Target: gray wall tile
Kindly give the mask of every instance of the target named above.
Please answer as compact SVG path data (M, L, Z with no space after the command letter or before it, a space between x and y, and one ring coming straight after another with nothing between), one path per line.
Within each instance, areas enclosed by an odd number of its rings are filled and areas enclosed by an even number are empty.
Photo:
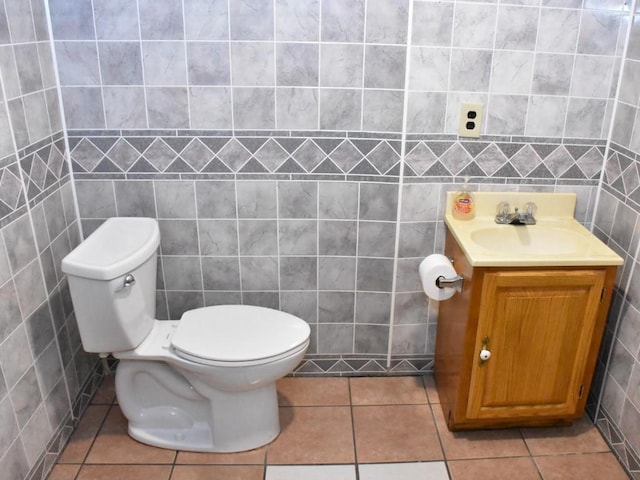
M185 28L186 40L227 40L229 37L228 14L228 2L224 0L191 0L184 3Z
M237 183L238 209L238 218L277 218L276 183L271 181L247 181Z
M366 43L407 44L408 16L409 0L370 0L367 5L366 32Z
M196 191L197 213L199 218L236 218L236 187L233 181L203 181L201 182L196 182Z
M163 262L165 281L165 286L167 290L202 290L203 286L203 274L201 270L200 258L195 256L179 256L175 257L167 256L163 256Z
M100 83L97 48L95 42L79 42L56 42L56 55L58 63L60 75L60 81L62 85L96 85Z
M102 78L102 82L106 85L142 85L142 65L140 44L137 42L100 42L98 45L98 50L100 61L100 67Z
M320 56L321 60L320 71L320 86L327 87L347 87L358 88L362 86L363 57L364 53L363 46L358 44L336 44L323 42L320 47Z
M103 87L103 97L106 128L126 129L147 128L147 115L145 105L145 92L143 87Z
M161 237L161 250L163 255L199 255L197 228L197 222L194 220L159 220L159 224Z
M280 256L280 289L285 290L317 290L318 262L317 257L304 257L298 256L294 257Z
M495 43L495 48L500 49L527 50L531 50L535 47L539 16L539 9L526 7L499 5L498 22Z
M140 31L142 40L180 40L184 39L184 31L182 2L176 2L172 0L139 0L138 4L140 23Z
M189 128L189 119L187 89L182 87L152 87L146 89L147 95L147 113L150 128Z
M318 253L321 255L346 256L355 256L356 252L357 238L357 224L353 221L336 221L322 220L318 222L319 238Z
M320 4L320 0L276 0L275 7L276 37L276 41L319 41Z
M279 274L278 269L278 261L277 257L240 257L241 280L242 290L253 290L257 291L272 290L278 290L278 278Z
M233 104L234 126L237 129L246 129L250 130L259 129L271 129L275 127L275 89L271 88L233 88Z
M229 6L230 28L230 35L232 40L273 40L274 24L274 2L271 0L243 0L235 2L230 2Z
M353 323L354 315L355 298L353 292L318 292L318 323Z
M318 184L314 182L297 182L278 182L278 200L279 218L317 218L318 190Z
M135 40L139 39L140 33L139 29L137 4L128 0L93 0L96 35L98 40Z
M156 199L158 218L194 218L196 210L194 184L192 181L157 181L155 184Z
M278 251L277 232L277 222L274 220L246 220L242 219L238 221L239 243L240 255L277 255Z
M322 4L321 21L321 40L324 42L355 42L359 43L364 41L364 24L365 2L362 0L349 1L339 0L323 0Z
M412 41L413 45L446 46L450 46L452 39L452 32L454 9L454 3L445 2L414 2L414 9L412 29L413 36Z
M93 20L92 4L92 0L52 0L50 4L52 29L55 40L90 40L95 38L94 24L93 21L87 21L87 19Z
M467 4L462 8L455 9L455 14L453 28L453 46L460 47L487 48L493 48L496 25L496 20L498 8L497 5L477 4Z
M320 89L320 128L328 130L360 130L361 123L362 96L360 90L334 89Z
M365 59L364 88L378 88L401 89L404 87L406 53L404 47L389 46L367 45L365 52Z
M277 129L292 129L296 130L305 129L314 130L318 129L318 113L319 105L318 90L314 88L276 88Z
M395 241L396 224L392 222L371 222L361 221L358 226L358 255L368 257L394 257Z
M198 232L199 232L200 251L201 255L213 255L232 256L238 254L238 237L237 224L236 220L200 220L198 224L199 226Z
M202 260L202 273L205 290L216 290L227 291L240 289L240 263L237 258L204 257Z
M319 68L319 48L317 44L299 43L278 43L276 50L276 84L279 86L318 86Z
M198 129L227 129L232 123L231 89L228 87L189 87L190 118L191 128Z
M189 83L192 85L230 85L230 80L229 47L227 43L217 43L187 42L188 67Z
M163 41L165 42L142 42L142 55L144 67L144 76L146 85L160 85L164 86L175 85L187 85L185 50L184 43L175 41L171 42Z
M356 257L330 257L322 256L318 258L318 290L330 290L353 291L355 288Z
M278 232L279 251L281 255L317 255L318 245L317 221L313 220L290 220L280 219L278 223L279 233Z

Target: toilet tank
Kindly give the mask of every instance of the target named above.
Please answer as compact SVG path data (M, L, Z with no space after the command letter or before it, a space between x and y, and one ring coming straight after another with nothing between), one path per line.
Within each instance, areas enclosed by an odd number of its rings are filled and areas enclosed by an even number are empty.
M108 353L135 349L152 329L155 316L157 253L160 237L156 219L146 218L118 217L109 219L62 260L62 271L67 274L70 291L83 347L87 352Z

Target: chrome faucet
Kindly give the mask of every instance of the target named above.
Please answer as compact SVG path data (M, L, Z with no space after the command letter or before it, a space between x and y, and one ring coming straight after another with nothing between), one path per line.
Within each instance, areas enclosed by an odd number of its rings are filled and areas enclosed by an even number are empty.
M522 212L516 207L513 212L510 212L510 205L506 202L502 202L498 204L495 218L495 222L499 224L518 225L536 225L535 215L537 208L534 202L529 202L524 205L524 212Z

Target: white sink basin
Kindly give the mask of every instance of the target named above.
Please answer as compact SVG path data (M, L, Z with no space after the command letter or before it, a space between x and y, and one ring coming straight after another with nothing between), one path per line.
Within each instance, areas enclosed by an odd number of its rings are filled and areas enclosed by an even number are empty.
M574 231L560 228L529 226L496 225L472 231L470 235L471 240L482 248L513 254L532 255L568 255L585 250L587 240L584 235Z

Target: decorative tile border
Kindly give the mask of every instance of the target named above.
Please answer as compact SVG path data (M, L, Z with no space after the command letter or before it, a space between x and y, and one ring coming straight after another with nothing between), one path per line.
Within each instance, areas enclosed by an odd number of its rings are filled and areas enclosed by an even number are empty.
M34 205L60 186L60 181L67 179L69 172L68 164L65 160L65 144L61 133L46 140L33 145L19 152L20 163L27 190L27 198L30 204Z
M69 180L69 171L68 164L65 160L65 151L64 136L61 131L52 136L28 146L18 152L18 156L10 155L0 160L0 229L26 213L26 201L33 207ZM24 176L25 186L20 175Z
M612 142L605 169L603 187L622 202L627 204L637 212L640 212L640 155L624 148L619 145Z
M390 368L387 368L387 355L341 355L337 356L325 355L307 355L291 375L296 376L374 376L397 375L421 375L433 373L434 359L433 355L414 355L392 356Z
M614 421L610 418L605 410L601 409L599 417L595 421L596 426L603 436L606 441L610 446L612 451L616 456L630 478L640 480L640 459L635 452L624 436L617 428Z
M291 179L315 178L357 180L394 179L400 175L401 141L396 135L336 132L253 132L246 136L230 135L226 132L197 131L187 135L185 131L132 132L120 131L70 131L70 141L72 165L77 178L234 178L261 175L266 178ZM422 179L433 181L468 176L475 181L490 179L495 182L526 182L535 180L574 183L596 184L600 175L604 149L602 142L565 139L489 136L479 141L460 141L455 135L414 136L406 144L404 176L411 180Z

